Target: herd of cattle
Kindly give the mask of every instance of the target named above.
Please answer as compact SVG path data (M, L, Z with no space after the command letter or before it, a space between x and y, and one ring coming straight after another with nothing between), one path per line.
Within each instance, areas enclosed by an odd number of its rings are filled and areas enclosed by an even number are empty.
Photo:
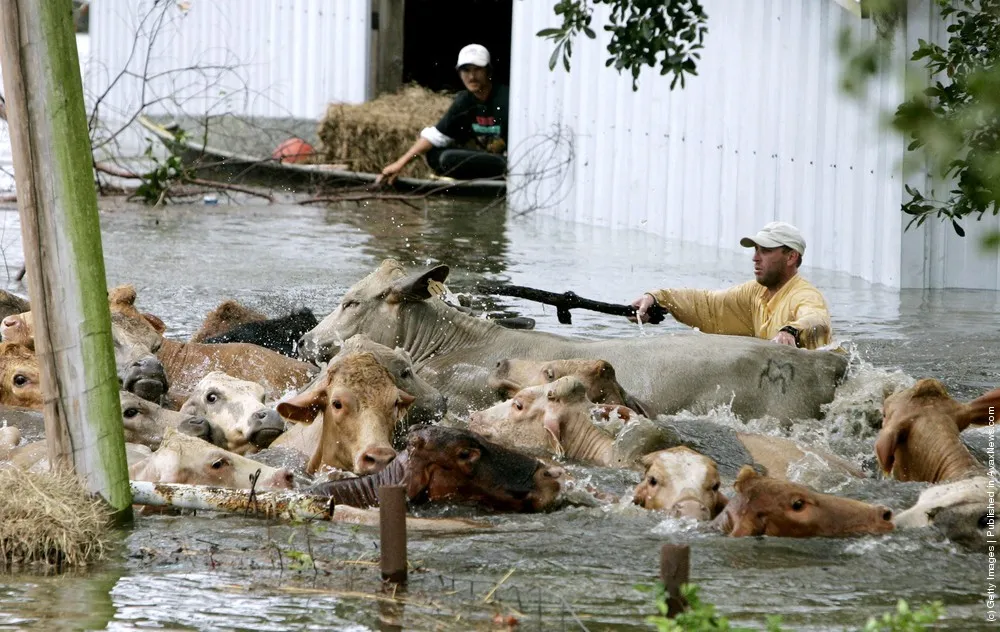
M959 434L969 426L988 423L1000 398L1000 388L966 404L953 400L937 380L925 379L884 399L882 428L872 448L883 471L896 480L932 482L914 506L896 514L890 508L818 492L788 480L790 468L808 455L847 477L865 477L857 465L832 454L779 437L732 432L736 461L712 454L715 441L683 442L656 418L683 410L699 413L724 404L742 418L817 419L847 372L847 359L834 351L806 351L751 338L687 333L592 341L503 327L442 300L447 266L411 274L389 259L347 291L336 310L320 322L305 308L275 320L228 301L212 312L189 343L165 337L166 326L157 316L139 311L134 287L124 285L108 292L130 476L135 480L224 486L245 489L303 489L359 508L377 504L376 487L386 483L405 484L410 503L468 503L489 511L549 511L566 502L567 472L554 463L562 460L645 472L630 500L647 509L710 522L725 534L801 537L883 533L899 528L934 526L960 544L979 546L993 524L986 502L991 482L985 465L968 451ZM0 301L6 312L0 325L0 403L5 424L0 430L0 461L27 468L47 467L40 414L42 399L29 305L12 294ZM595 502L618 502L598 490L591 490Z

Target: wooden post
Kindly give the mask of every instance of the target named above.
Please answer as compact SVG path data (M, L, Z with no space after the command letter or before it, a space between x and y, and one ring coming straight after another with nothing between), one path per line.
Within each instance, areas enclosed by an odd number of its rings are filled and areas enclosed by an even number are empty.
M406 489L404 485L380 486L378 491L380 514L380 547L382 576L384 580L396 583L405 583L407 579L406 499Z
M106 500L121 521L131 519L131 499L111 334L104 263L92 170L92 157L72 15L72 0L0 0L0 50L23 241L44 402L45 428L51 467L74 467L90 490Z
M377 87L376 94L396 92L402 84L403 62L404 22L405 0L379 0L378 21L378 30Z
M690 564L690 549L688 545L663 544L661 548L660 576L667 593L668 617L674 618L688 607L687 601L681 596L680 586L689 582Z

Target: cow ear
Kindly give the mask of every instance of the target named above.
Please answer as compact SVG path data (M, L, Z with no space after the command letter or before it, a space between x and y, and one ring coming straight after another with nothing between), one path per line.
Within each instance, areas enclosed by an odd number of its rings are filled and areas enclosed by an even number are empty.
M164 334L166 329L165 323L158 317L152 314L146 313L141 313L142 317L153 327L156 332L160 334Z
M443 284L449 273L449 267L445 265L439 265L426 272L418 273L405 277L394 283L386 297L386 301L391 303L412 302L418 302L430 299L434 294L431 289L432 282Z
M402 419L406 414L411 405L413 404L416 398L405 391L397 388L397 400L395 406L397 415L397 419Z
M616 375L613 366L608 362L604 360L597 360L594 364L594 374L595 378L608 379L614 381L616 380Z
M895 457L895 453L900 437L900 427L892 427L890 428L883 428L878 437L875 444L875 452L880 465L882 469L886 474L890 474L893 468Z
M754 479L761 476L754 468L748 465L744 465L740 470L734 485L737 491L742 491L743 486Z
M967 414L963 420L959 422L959 430L960 432L970 425L989 425L991 416L995 418L996 407L1000 406L1000 387L990 391L969 403L966 408Z
M286 401L279 403L276 408L279 415L295 422L304 423L311 423L319 413L325 409L327 402L327 380L319 380L312 387Z
M643 455L639 460L639 461L645 468L649 468L656 460L658 456L658 453L654 452Z
M543 420L543 428L552 436L555 441L557 451L561 444L561 421L558 415L547 411Z
M488 379L488 385L490 389L494 391L504 400L512 398L522 389L522 385L507 379L501 379L490 376Z
M643 417L650 418L649 413L641 402L627 393L623 391L623 402L625 406L631 409Z
M150 456L129 467L129 479L136 481L158 482L160 479L160 475L155 463L155 459Z

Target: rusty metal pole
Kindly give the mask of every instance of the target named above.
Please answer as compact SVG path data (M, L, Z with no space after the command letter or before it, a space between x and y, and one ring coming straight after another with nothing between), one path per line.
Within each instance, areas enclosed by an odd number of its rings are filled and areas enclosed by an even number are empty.
M380 512L380 536L381 570L383 580L396 583L405 583L407 579L406 489L403 485L379 486L378 493Z
M660 574L667 595L668 611L668 617L673 618L688 608L688 604L682 596L680 590L681 585L689 583L690 565L690 547L686 545L663 544L661 549Z

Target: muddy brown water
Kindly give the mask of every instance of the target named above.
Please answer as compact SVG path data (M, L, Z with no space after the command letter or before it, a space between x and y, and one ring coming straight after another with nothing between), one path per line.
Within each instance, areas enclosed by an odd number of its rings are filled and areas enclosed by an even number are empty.
M396 630L425 629L503 629L493 618L515 616L522 630L652 630L643 618L654 611L651 597L635 587L655 581L661 542L690 543L693 579L706 599L737 624L763 628L766 614L780 614L788 628L799 630L857 629L871 616L891 611L900 597L915 605L936 599L946 604L945 628L985 631L986 554L958 548L930 531L897 532L886 536L839 539L725 538L629 505L628 494L638 474L572 465L573 475L626 498L622 503L590 508L574 507L543 515L488 516L493 528L466 534L409 534L410 583L394 596L380 588L376 529L337 524L287 525L246 517L204 513L194 516L139 516L133 529L120 534L113 557L92 569L55 576L19 573L0 578L0 629ZM301 303L323 316L335 307L345 289L390 255L412 265L449 263L455 291L478 279L501 280L613 302L627 302L645 290L662 286L723 287L750 278L750 253L691 246L632 231L572 225L541 216L508 217L502 208L483 209L473 203L435 203L419 209L370 205L328 209L283 205L196 205L145 209L103 200L101 217L108 284L135 283L141 308L159 315L178 339L192 334L205 314L225 298L235 298L276 316ZM831 305L837 339L853 351L853 377L840 391L823 421L803 421L790 428L765 420L736 421L723 410L703 418L837 448L840 454L869 469L882 391L928 375L941 378L957 397L971 398L1000 383L999 293L954 290L896 291L805 267L802 273L823 289ZM574 310L572 325L559 325L552 308L506 298L486 305L495 311L535 317L538 329L587 337L623 337L686 329L672 321L642 330L620 318ZM873 479L853 482L831 479L804 468L799 479L823 489L901 509L911 504L924 486ZM0 248L10 276L23 259L16 211L0 211ZM473 515L467 508L442 508L421 515ZM26 291L7 277L7 289Z

